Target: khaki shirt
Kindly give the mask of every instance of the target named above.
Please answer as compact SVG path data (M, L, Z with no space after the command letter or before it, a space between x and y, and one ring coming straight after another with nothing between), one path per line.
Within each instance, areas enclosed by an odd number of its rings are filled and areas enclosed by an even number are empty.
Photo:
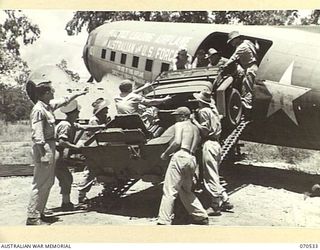
M48 105L43 102L39 100L34 106L32 110L30 116L31 126L32 132L31 130L31 135L33 143L38 144L44 144L48 141L55 140L55 117L53 112L58 108L64 105L70 101L67 97L61 100L55 100L51 101L49 105Z
M198 113L198 117L200 125L205 128L208 132L208 138L206 139L214 139L218 140L220 136L221 132L221 125L220 121L219 114L215 106L210 106L212 107L206 107L199 109Z
M145 107L140 104L143 103L145 98L142 95L131 92L127 96L123 97L119 97L121 96L115 98L115 103L118 114L135 114L133 113L140 114L140 116L143 112L145 108Z
M254 44L250 41L248 40L244 40L236 49L235 51L228 61L227 64L231 63L231 62L239 60L240 65L245 69L252 65L252 63L256 63L257 61L256 57L257 55L256 49Z

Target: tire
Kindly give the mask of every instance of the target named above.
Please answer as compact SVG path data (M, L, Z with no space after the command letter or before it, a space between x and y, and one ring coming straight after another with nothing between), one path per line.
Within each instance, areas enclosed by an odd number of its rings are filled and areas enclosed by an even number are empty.
M238 90L234 88L228 90L227 93L226 103L227 111L226 119L228 124L232 126L235 126L239 124L241 119L242 113L242 105L241 96Z

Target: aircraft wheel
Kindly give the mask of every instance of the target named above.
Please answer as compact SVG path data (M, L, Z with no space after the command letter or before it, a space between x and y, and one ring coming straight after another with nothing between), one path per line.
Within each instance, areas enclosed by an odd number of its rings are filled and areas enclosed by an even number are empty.
M238 90L234 88L233 88L229 90L227 94L227 122L232 125L235 126L240 122L242 114L242 105L241 96Z

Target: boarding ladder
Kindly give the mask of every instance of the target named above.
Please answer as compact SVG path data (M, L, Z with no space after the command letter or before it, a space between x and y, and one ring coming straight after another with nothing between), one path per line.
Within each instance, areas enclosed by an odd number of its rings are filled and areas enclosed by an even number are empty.
M246 127L250 122L251 121L246 120L242 117L241 121L238 125L224 141L222 147L221 161L219 162L221 163L226 159L231 149L235 146L239 139L239 138Z

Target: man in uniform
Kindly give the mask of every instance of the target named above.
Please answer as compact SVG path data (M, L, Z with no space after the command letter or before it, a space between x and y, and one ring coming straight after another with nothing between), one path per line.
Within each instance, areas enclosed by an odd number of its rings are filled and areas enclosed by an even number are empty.
M174 57L172 61L171 68L173 70L190 69L191 69L192 65L192 57L188 52L186 48L180 48L178 52L177 56Z
M151 84L147 83L141 87L137 89L133 90L133 85L132 81L128 80L124 80L119 86L120 92L120 96L115 98L115 103L118 114L139 114L147 129L153 127L154 123L157 118L157 113L153 105L158 105L172 99L170 96L162 97L164 98L159 98L149 99L140 94L143 90L151 86Z
M73 181L73 177L68 168L69 164L68 159L69 155L68 153L68 149L79 149L78 145L74 144L76 129L74 125L76 121L79 117L80 107L75 99L66 106L60 108L61 111L66 114L66 120L62 121L58 124L56 128L57 146L56 146L58 154L57 154L55 174L58 180L61 189L62 201L61 207L62 211L70 211L74 210L74 204L70 200L71 186Z
M227 61L227 59L221 57L220 53L216 50L214 48L210 48L208 51L207 57L209 61L208 67L218 67L218 68L224 65Z
M173 214L174 202L178 194L187 211L192 217L192 224L208 225L208 215L200 202L191 189L193 182L193 176L196 170L197 165L196 163L195 152L200 142L200 133L196 126L191 123L190 117L191 111L186 107L181 107L172 113L176 117L176 122L174 126L174 139L173 141L161 156L161 160L167 160L173 153L165 176L163 190L163 194L159 210L159 216L158 225L167 225L171 224Z
M204 185L212 197L211 204L213 211L212 215L221 215L221 210L231 210L234 206L228 201L229 199L225 189L220 185L219 170L219 166L221 155L221 147L219 142L219 138L221 133L221 129L220 116L209 91L202 91L193 95L199 102L199 107L197 115L198 121L194 119L191 121L199 128L203 143L202 146L202 161Z
M200 49L197 53L195 58L192 64L192 68L205 67L207 67L209 63L208 58L204 50L202 49Z
M108 123L109 119L108 114L109 106L109 102L102 98L98 98L97 100L92 103L93 111L93 115L89 120L89 126L105 125ZM79 190L78 202L82 205L86 203L87 199L86 195L90 190L94 181L95 177L94 176L88 167L86 167L83 172L82 180L80 181ZM96 128L95 130L89 131L87 132L87 136L89 137L93 135L97 130Z
M68 98L66 97L60 102L53 100L54 96L54 90L51 84L51 80L47 78L47 74L39 74L36 72L30 75L27 85L34 86L29 96L35 104L30 115L32 134L32 149L34 164L35 165L33 178L31 195L28 208L26 225L38 225L45 224L44 210L46 205L50 190L54 182L55 160L56 141L55 132L55 117L53 113L56 109L68 103L79 96L86 94L88 91L87 89Z
M244 71L243 86L243 92L242 103L246 109L251 110L252 108L253 88L256 75L258 68L257 55L258 45L253 44L250 40L243 40L240 35L238 31L233 31L228 34L228 39L227 44L230 44L237 49L235 51L233 54L224 66L226 67L236 61L238 61Z

